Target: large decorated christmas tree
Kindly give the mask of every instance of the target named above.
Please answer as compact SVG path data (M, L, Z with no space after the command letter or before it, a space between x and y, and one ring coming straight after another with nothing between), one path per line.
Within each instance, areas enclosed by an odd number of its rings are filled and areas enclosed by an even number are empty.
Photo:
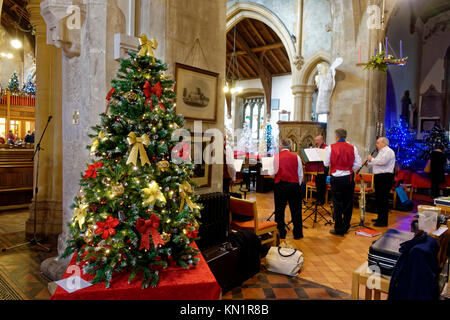
M8 90L13 91L19 91L20 89L18 76L15 70L13 73L13 74L10 79L8 85Z
M396 162L405 167L409 167L417 158L419 156L420 150L415 142L416 132L410 130L407 123L401 118L396 124L395 124L387 131L386 136L389 139L390 143L389 147L395 152L396 158Z
M172 159L171 151L178 142L171 139L172 132L184 125L183 117L175 113L174 103L175 95L173 88L174 82L165 75L166 65L154 57L152 49L156 49L156 42L141 35L138 55L130 51L128 59L121 60L117 78L112 81L112 88L107 95L108 111L100 115L100 124L94 127L95 134L89 136L94 139L88 147L94 158L80 179L80 189L73 205L74 215L69 225L70 237L64 258L77 251L77 262L83 264L84 272L95 275L92 283L104 281L108 288L115 273L129 272L129 281L141 279L143 288L157 285L160 271L169 266L188 268L198 263L198 250L190 246L197 237L200 208L197 204L191 185L192 164Z

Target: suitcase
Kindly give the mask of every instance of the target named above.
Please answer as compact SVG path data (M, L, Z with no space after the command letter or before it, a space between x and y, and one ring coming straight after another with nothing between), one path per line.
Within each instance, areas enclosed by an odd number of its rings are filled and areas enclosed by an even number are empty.
M223 243L212 247L201 252L206 261L211 271L214 275L217 281L222 289L222 294L232 289L240 284L239 280L236 274L238 266L239 252L238 247L233 247L230 242L225 242Z
M413 239L414 233L406 231L402 231L390 229L378 239L373 242L369 249L368 258L368 263L369 267L373 266L378 268L381 274L390 276L391 275L400 255L399 248L400 250L400 244L406 241Z

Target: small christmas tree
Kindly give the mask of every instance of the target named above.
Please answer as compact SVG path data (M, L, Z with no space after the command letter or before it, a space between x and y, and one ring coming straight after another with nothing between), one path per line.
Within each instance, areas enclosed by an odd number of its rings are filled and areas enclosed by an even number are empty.
M424 144L424 151L422 157L422 158L426 160L430 158L431 154L438 146L442 145L447 148L448 148L449 144L449 139L444 128L443 129L440 123L436 123L432 129L427 134L424 138L423 140Z
M24 84L22 91L23 91L29 94L34 95L36 92L35 84L33 80L32 75L29 75L26 84Z
M143 288L157 285L159 279L158 272L170 265L177 265L186 269L198 263L198 250L190 245L196 239L199 225L197 221L201 208L195 203L196 199L191 186L192 164L170 159L171 151L178 142L172 140L172 133L184 123L183 117L176 114L174 106L175 94L173 90L174 82L165 75L166 65L154 57L152 49L156 49L156 42L141 35L141 46L138 54L130 52L128 59L121 60L117 79L112 80L112 87L107 96L109 112L100 114L101 124L92 128L97 133L89 136L95 140L88 147L96 158L81 177L79 192L73 203L74 215L69 225L70 235L63 258L77 251L77 262L85 264L84 271L94 276L92 283L104 281L108 288L115 273L129 272L129 282L141 275Z
M12 76L9 81L8 86L8 90L13 91L19 91L20 89L19 81L18 76L16 72L15 70Z
M386 136L390 142L390 148L395 152L396 158L396 162L405 167L410 166L417 158L419 150L415 142L416 131L409 130L408 126L404 120L402 118L392 127L387 131Z

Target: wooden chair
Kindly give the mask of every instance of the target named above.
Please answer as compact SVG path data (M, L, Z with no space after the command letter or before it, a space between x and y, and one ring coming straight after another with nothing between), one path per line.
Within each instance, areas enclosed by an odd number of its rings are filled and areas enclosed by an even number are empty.
M270 221L260 220L258 216L256 201L234 198L236 197L230 197L230 211L235 214L247 217L253 217L253 219L248 221L238 221L232 218L231 221L231 228L237 230L250 230L254 231L256 235L260 236L261 235L272 233L271 237L267 239L262 240L261 244L269 243L273 243L273 247L277 245L279 239L277 227L277 223Z
M374 193L375 192L374 185L374 174L366 173L362 173L361 175L363 180L365 184L366 182L365 190L366 194ZM355 174L355 193L359 194L361 189L361 178L359 175Z

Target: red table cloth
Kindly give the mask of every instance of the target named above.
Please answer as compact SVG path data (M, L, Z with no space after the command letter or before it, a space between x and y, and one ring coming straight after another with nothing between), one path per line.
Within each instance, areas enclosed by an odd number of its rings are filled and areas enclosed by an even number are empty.
M70 293L58 286L50 300L158 300L217 300L220 296L222 290L208 266L203 256L199 253L200 261L196 267L189 269L176 268L170 267L159 273L160 279L157 287L153 288L141 289L141 282L139 276L130 284L128 284L128 278L129 274L123 273L114 275L110 288L105 288L105 282L98 283L86 288ZM74 275L73 270L76 263L76 255L75 253L63 277L64 279ZM82 273L81 278L87 281L94 279L92 275Z

